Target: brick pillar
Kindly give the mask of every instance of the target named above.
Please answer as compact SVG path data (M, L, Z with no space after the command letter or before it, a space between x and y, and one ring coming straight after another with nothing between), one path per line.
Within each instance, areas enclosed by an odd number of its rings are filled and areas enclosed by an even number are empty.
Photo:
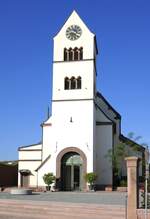
M125 159L127 163L127 174L128 190L128 194L127 211L127 219L137 219L137 215L136 211L137 207L137 164L138 158L136 157L127 157Z

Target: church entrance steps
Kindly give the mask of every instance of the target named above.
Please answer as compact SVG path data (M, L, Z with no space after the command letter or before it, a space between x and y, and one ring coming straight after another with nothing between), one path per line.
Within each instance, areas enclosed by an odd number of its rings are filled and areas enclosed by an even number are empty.
M35 219L33 218L42 219L95 219L125 219L125 208L122 206L114 205L116 206L110 205L89 204L75 203L64 203L54 202L36 201L10 200L0 200L0 217L1 219L5 218L10 219L16 218L14 219Z

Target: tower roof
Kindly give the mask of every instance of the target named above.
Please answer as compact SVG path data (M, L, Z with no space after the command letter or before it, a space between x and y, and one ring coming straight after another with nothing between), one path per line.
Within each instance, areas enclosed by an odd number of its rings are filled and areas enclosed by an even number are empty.
M66 41L66 37L67 31L72 31L69 29L75 28L73 27L79 28L82 34L80 38L77 42L77 44L83 45L87 44L87 42L90 43L90 42L95 44L95 51L97 55L98 53L96 38L95 34L91 31L80 17L76 11L74 9L73 11L67 19L63 25L54 37L54 45L56 40L58 44L62 44L63 41L64 43L64 45L69 43ZM74 41L71 42L72 44L77 41L72 42ZM77 46L79 45L75 45Z
M76 11L74 9L73 11L67 19L62 27L58 32L54 38L58 36L63 30L64 29L68 26L73 24L77 24L83 27L92 35L93 35L94 38L95 34L91 33L93 32L91 31L90 30L84 22L80 17Z

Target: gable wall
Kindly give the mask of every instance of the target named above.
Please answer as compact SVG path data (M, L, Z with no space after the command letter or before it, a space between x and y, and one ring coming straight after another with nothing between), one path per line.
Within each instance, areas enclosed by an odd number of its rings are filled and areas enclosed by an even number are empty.
M119 119L115 119L116 115L113 111L114 110L110 109L103 99L102 99L97 96L96 100L96 104L98 104L98 105L101 109L107 116L108 118L116 124L116 134L117 138L116 141L118 141L117 139L119 138L120 132L121 132L120 127L121 120Z

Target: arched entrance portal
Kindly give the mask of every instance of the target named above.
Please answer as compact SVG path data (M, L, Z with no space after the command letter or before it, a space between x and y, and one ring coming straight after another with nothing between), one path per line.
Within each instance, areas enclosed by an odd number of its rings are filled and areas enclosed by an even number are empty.
M83 170L82 165L83 167L83 161L81 157L78 153L74 152L68 152L62 157L61 162L61 177L62 185L61 183L62 190L67 191L77 190L81 190L82 189L83 179Z
M82 163L81 167L79 171L75 170L75 171L79 172L80 170L80 186L79 186L81 190L86 190L86 182L84 176L87 172L87 160L86 156L83 151L76 147L66 147L68 148L64 148L62 151L61 150L57 156L56 161L56 186L57 188L62 190L64 187L64 182L65 184L64 178L62 179L63 175L64 177L64 171L63 173L61 172L65 170L62 169L62 164L64 160L65 162L65 155L71 156L71 154L72 152L72 155L76 155L80 156ZM76 168L75 166L76 170L78 167ZM68 168L69 170L69 167Z

